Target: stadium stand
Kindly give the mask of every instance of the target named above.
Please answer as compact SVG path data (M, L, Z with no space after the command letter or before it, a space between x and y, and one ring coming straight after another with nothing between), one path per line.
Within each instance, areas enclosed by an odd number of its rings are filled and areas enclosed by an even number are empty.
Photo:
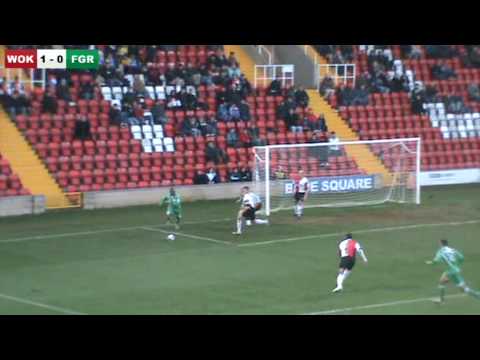
M26 110L12 114L18 126L64 191L77 192L192 184L196 173L212 168L218 173L221 182L229 181L229 173L238 168L252 168L252 145L297 143L319 141L312 131L293 132L288 129L283 117L279 117L277 109L290 96L295 100L295 89L283 89L275 96L268 95L268 89L261 88L253 89L238 69L238 63L232 53L227 59L220 46L187 46L156 47L98 46L103 52L105 61L98 73L49 71L47 89L35 88L25 103ZM361 172L353 159L343 156L332 156L322 164L299 153L298 155L312 174L323 174L329 171L339 175L355 174ZM221 110L223 103L234 103L247 108L245 118L233 121L230 117L235 113L229 108L224 116ZM218 163L207 161L206 150L208 143L212 143L227 156ZM233 129L242 140L237 146L227 146L227 133ZM308 114L308 108L294 105L294 111L301 123ZM186 132L184 124L192 117L200 131L196 133ZM89 130L85 135L79 134L79 123L83 117L87 119ZM278 164L288 172L296 171L290 164L278 159ZM194 105L187 107L187 94L192 94ZM207 131L206 118L212 119L212 132ZM181 100L182 107L175 108L175 100ZM117 73L118 68L124 69L122 74Z
M24 187L18 175L13 172L11 168L10 164L0 153L0 197L5 196L30 195L30 191Z

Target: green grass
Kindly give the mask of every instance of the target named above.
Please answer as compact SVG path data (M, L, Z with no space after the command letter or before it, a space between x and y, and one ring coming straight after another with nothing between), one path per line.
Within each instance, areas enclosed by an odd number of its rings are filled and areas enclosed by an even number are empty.
M480 247L478 240L480 225L476 223L459 226L437 226L398 230L360 233L355 237L363 244L370 261L366 267L360 260L341 294L331 294L335 281L338 262L335 245L341 236L324 236L328 234L405 225L453 222L480 219L479 185L425 188L423 192L421 206L392 204L368 207L332 209L307 209L304 219L298 224L289 211L273 214L270 226L256 226L248 229L244 236L235 241L232 235L233 221L201 222L206 220L233 218L238 205L230 201L195 202L184 205L184 221L200 223L182 225L181 233L225 241L219 243L178 235L176 242L168 242L164 233L138 228L144 226L166 229L163 211L155 206L89 211L85 210L56 211L41 215L0 219L0 314L62 314L61 310L39 307L45 305L88 314L298 314L316 312L432 297L437 295L437 282L443 268L424 266L424 261L433 257L439 237L446 237L465 254L464 277L473 288L480 288ZM480 314L480 301L467 297L451 297L443 307L426 301L343 311L338 314ZM306 236L310 238L247 247L242 245ZM446 294L459 294L457 289L449 287Z

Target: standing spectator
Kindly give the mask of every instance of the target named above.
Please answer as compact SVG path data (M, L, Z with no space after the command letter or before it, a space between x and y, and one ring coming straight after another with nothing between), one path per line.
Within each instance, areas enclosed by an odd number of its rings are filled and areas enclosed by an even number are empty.
M239 78L241 74L241 70L239 68L235 63L228 68L228 77L231 78Z
M210 168L206 175L208 178L208 183L211 184L219 183L220 182L217 174L214 170L213 168Z
M230 147L238 147L238 140L239 142L238 136L235 129L233 128L231 128L227 134L226 141L227 139L227 145Z

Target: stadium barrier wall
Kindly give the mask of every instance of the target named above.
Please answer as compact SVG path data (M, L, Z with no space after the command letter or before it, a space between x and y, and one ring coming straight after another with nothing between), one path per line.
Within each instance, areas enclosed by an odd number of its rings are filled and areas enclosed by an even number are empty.
M421 186L445 185L460 184L472 183L476 183L480 182L480 169L459 169L455 170L445 170L422 172L420 174L420 182Z
M22 196L4 197L0 198L0 217L14 216L18 215L37 214L44 213L46 209L45 196L41 195L37 195L33 196Z
M135 189L92 192L84 193L83 204L84 209L110 208L157 204L169 193L169 187L163 187L159 188ZM210 200L233 199L238 198L240 194L240 190L242 186L251 186L252 184L248 182L243 182L239 183L229 183L210 185L176 186L176 190L181 195L183 202L188 202L202 200Z

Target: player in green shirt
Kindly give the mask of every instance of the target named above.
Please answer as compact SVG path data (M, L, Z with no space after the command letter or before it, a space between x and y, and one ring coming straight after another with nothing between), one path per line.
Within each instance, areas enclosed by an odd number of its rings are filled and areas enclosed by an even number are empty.
M463 264L464 258L463 254L453 248L448 246L448 241L442 239L440 242L441 247L437 252L433 260L425 263L429 265L443 263L448 268L442 275L439 282L440 298L434 302L442 303L444 302L445 288L446 284L451 281L466 293L476 298L480 299L480 292L473 290L467 286L461 274L461 270L460 266Z
M165 197L162 202L161 205L167 204L167 208L166 212L167 218L167 224L171 223L171 217L175 217L176 222L174 227L179 230L180 221L182 216L181 213L181 201L180 196L176 193L174 188L172 187L168 196Z

